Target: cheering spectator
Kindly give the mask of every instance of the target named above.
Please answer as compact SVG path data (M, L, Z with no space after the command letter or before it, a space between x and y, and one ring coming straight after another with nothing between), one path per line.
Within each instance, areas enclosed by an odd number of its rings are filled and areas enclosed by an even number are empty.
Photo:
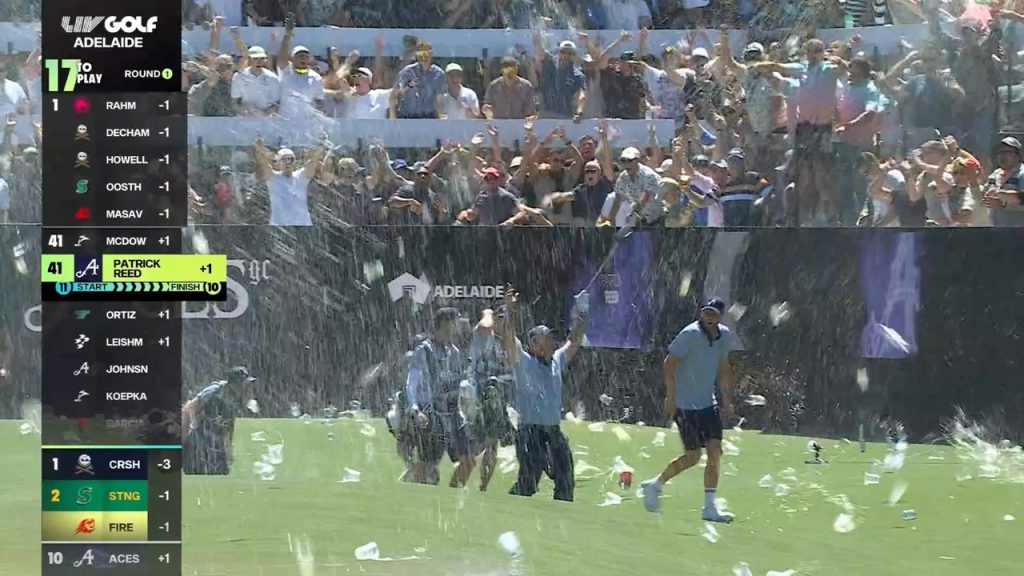
M432 48L429 43L420 41L416 47L416 57L417 61L406 66L399 72L394 89L400 94L397 112L399 118L415 119L420 118L438 118L438 112L442 105L442 100L445 90L445 74L440 67L432 63Z
M530 82L518 74L519 69L518 61L512 57L506 57L501 60L501 75L490 83L487 88L482 111L485 117L489 119L522 119L536 114L536 107L533 86Z
M614 188L616 197L626 198L632 206L631 210L642 222L655 222L662 216L663 206L660 196L659 177L655 170L641 163L641 153L636 147L627 147L620 153L620 160L626 168L618 175ZM618 214L612 210L607 218L611 219L610 214Z
M1003 139L997 147L996 156L998 167L989 177L984 196L984 204L990 208L990 222L992 226L1009 227L1024 227L1024 167L1021 142L1016 138L1008 137Z
M490 226L498 225L512 218L518 212L519 202L515 196L499 185L502 175L500 171L493 167L483 169L483 189L478 195L474 204L469 220L478 224Z
M234 74L231 85L231 96L242 115L267 116L274 114L278 109L281 93L281 84L277 75L266 68L268 61L268 54L261 46L253 46L240 52L247 55L242 63L243 69ZM244 47L236 29L232 29L231 33L237 44L241 44L240 49Z
M232 95L232 78L234 74L234 64L230 55L222 54L213 59L213 68L205 68L205 80L189 88L188 99L189 113L194 115L209 116L234 116L237 112Z
M369 68L361 67L352 72L351 77L355 85L354 89L350 92L345 91L344 118L351 120L372 119L383 120L388 118L389 110L393 110L397 102L395 89L373 89L374 74Z
M287 118L298 118L314 109L323 113L325 93L323 80L319 73L311 68L311 64L314 62L310 51L307 47L300 45L291 48L291 42L294 30L294 22L288 18L279 56L277 60L281 91L280 106L280 114Z
M269 222L271 226L312 226L312 221L309 206L309 186L311 179L315 179L325 152L320 148L308 153L305 162L299 168L295 153L289 148L281 148L273 159L261 139L255 141L257 160L257 177L266 184L269 196L270 214Z
M415 181L404 184L388 201L388 207L399 211L398 216L402 223L431 224L447 223L448 213L441 196L434 188L431 183L431 170L425 165L417 168L414 176Z
M578 66L576 45L567 39L559 44L557 65L552 55L545 50L543 36L538 32L534 36L535 66L531 71L535 84L539 86L542 96L542 109L541 116L545 118L571 119L577 124L582 118L587 95L585 88L585 76Z
M463 69L458 63L449 63L445 69L446 90L443 95L438 107L441 118L456 119L475 119L479 117L480 111L479 101L476 92L462 85L463 77Z

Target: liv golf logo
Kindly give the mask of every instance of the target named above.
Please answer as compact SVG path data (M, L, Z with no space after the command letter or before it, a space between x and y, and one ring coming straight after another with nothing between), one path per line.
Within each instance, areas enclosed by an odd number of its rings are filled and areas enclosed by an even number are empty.
M432 299L487 299L491 300L504 298L504 287L500 285L431 285L426 276L422 275L418 278L408 273L404 273L388 283L388 290L392 301L397 302L405 298L419 304L424 304Z

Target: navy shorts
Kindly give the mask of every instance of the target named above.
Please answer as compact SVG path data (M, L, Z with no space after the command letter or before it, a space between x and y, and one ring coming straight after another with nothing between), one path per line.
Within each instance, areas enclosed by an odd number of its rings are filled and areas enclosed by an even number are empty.
M706 447L709 440L723 440L723 431L721 419L718 408L714 406L705 409L695 410L685 410L677 409L674 419L679 431L685 450L691 451Z

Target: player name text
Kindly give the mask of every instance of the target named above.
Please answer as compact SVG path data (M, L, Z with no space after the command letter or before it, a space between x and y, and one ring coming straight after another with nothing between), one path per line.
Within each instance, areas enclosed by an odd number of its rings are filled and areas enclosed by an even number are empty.
M149 369L148 365L135 364L131 365L114 364L107 367L106 374L149 374Z
M111 401L144 401L148 399L146 392L106 392L105 395L106 400Z
M144 346L145 343L144 338L124 338L116 337L112 338L108 337L105 344L109 347L137 347Z

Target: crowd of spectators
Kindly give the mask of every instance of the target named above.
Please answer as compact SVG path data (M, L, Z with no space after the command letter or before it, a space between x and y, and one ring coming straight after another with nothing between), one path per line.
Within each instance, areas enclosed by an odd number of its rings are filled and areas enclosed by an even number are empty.
M925 8L931 38L913 43L904 39L897 54L867 50L855 29L842 41L823 43L807 18L775 38L724 24L713 41L702 25L712 15L745 15L787 7L793 2L713 1L694 28L669 45L650 46L648 25L658 25L672 1L662 0L654 10L640 10L641 1L556 3L592 15L596 5L636 6L637 22L605 38L590 19L571 39L553 41L541 26L532 30L532 44L489 58L436 58L429 42L407 35L403 57L385 56L381 37L372 56L346 51L342 34L336 46L313 50L302 42L310 14L324 14L316 1L270 3L285 14L262 23L283 25L272 46L246 45L225 1L192 6L210 31L210 49L182 63L191 117L274 117L296 122L403 119L467 119L479 121L479 133L466 141L440 141L434 150L367 143L362 147L336 145L328 140L306 150L278 140L230 147L201 145L190 154L189 198L195 223L305 225L443 224L617 226L1024 226L1020 141L999 132L1013 117L999 89L1020 79L1005 39L1024 18L1024 1L982 6L966 0ZM2 76L16 64L10 57L0 67L6 101L0 98L0 114L31 108L38 93L38 53L19 63L22 85ZM669 138L651 129L646 141L622 141L615 126L624 121L670 121L676 132ZM875 3L846 1L839 24L886 23ZM524 138L504 136L495 120L522 122ZM585 122L592 132L570 140L564 127ZM805 12L823 13L837 2L803 2ZM514 14L518 1L493 3L501 14ZM238 6L242 14L266 14L257 2ZM400 4L397 20L412 4L376 1L377 10ZM473 12L489 13L490 2L467 2ZM232 52L217 51L223 33L231 36ZM538 119L562 123L541 132L533 128ZM529 14L548 14L549 5L538 1ZM330 3L355 13L360 2ZM464 4L454 0L443 3L445 15ZM416 23L443 25L417 12ZM8 154L26 154L26 147L7 145ZM438 2L414 3L428 13Z
M501 28L526 29L541 26L564 29L572 27L591 30L634 30L643 27L662 29L684 29L702 25L712 27L727 25L736 28L755 28L770 30L808 24L821 28L882 25L892 23L891 0L688 0L193 0L184 2L184 21L192 25L200 25L211 20L214 15L224 15L229 26L282 26L289 14L293 14L299 27L416 28L460 28L464 29Z

